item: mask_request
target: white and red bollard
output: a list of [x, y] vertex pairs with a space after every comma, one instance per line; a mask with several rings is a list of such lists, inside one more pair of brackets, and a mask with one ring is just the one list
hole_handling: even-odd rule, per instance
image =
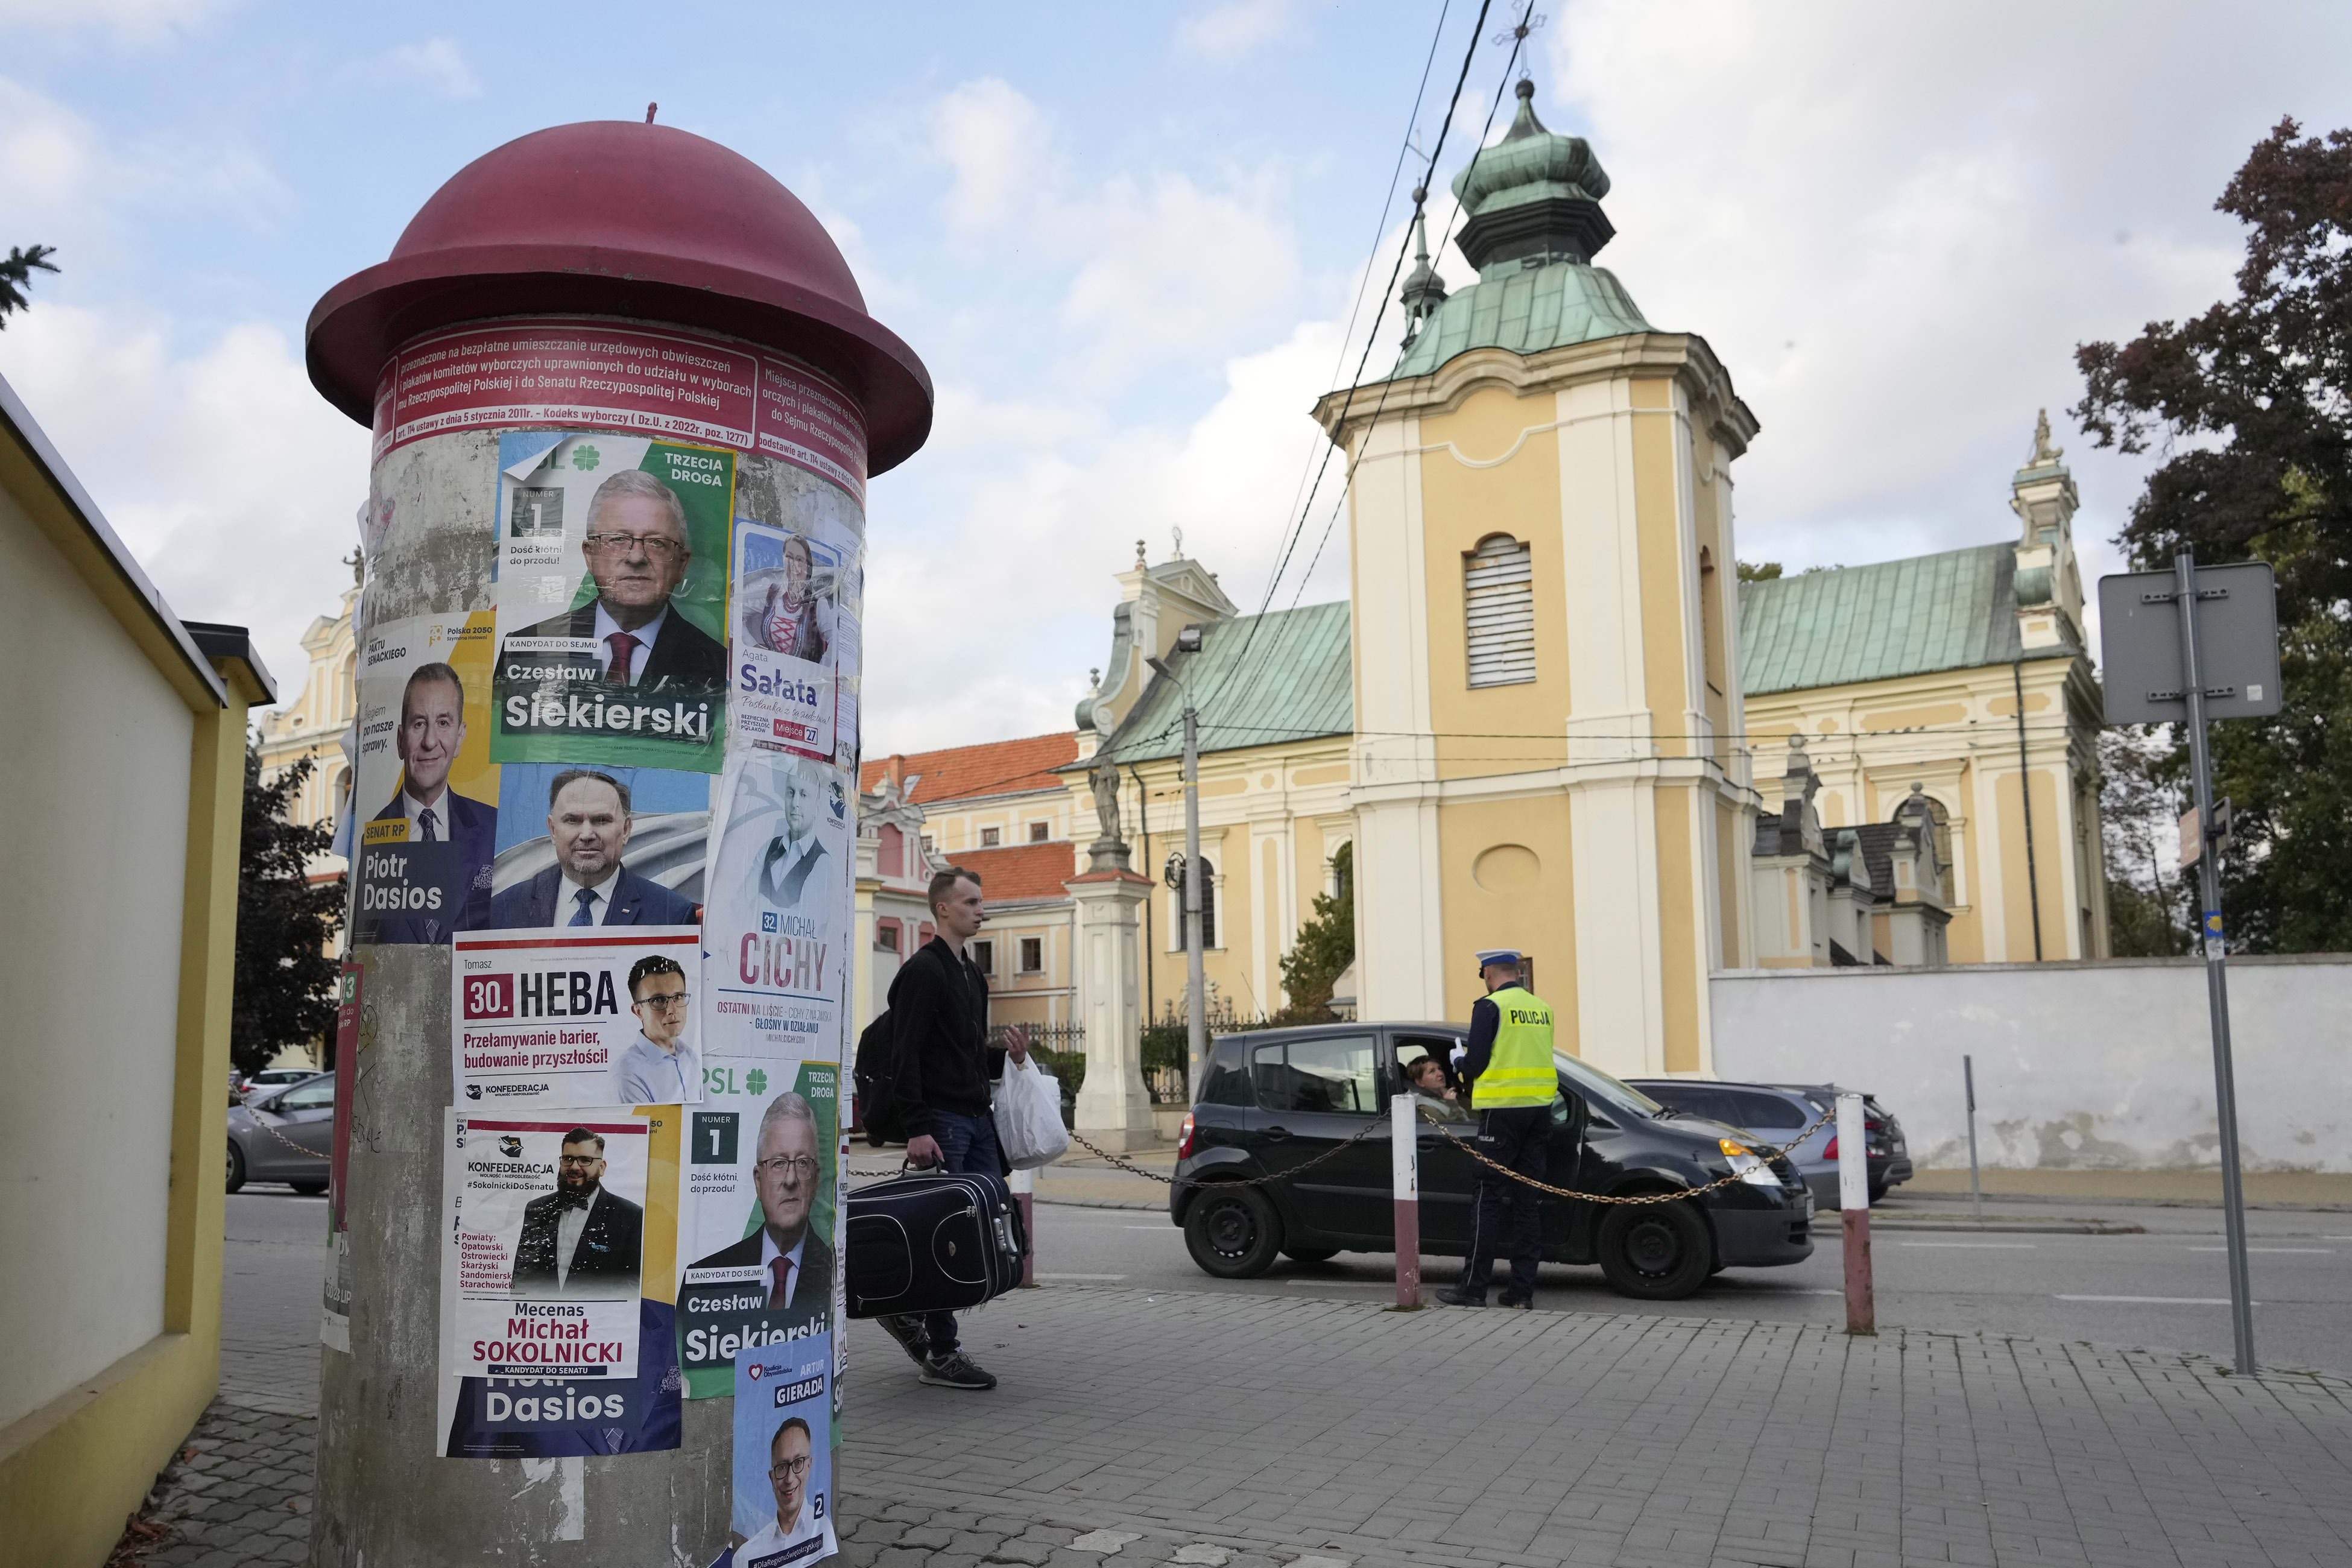
[[1843, 1226], [1847, 1328], [1849, 1334], [1875, 1334], [1874, 1304], [1870, 1242], [1865, 1100], [1860, 1092], [1840, 1092], [1836, 1104], [1836, 1134], [1841, 1215]]
[[1023, 1261], [1022, 1287], [1034, 1288], [1035, 1241], [1034, 1215], [1034, 1169], [1013, 1170], [1009, 1180], [1009, 1186], [1015, 1198], [1022, 1219], [1026, 1246]]
[[1391, 1098], [1391, 1158], [1396, 1264], [1396, 1306], [1401, 1310], [1418, 1310], [1422, 1304], [1420, 1289], [1419, 1225], [1416, 1125], [1412, 1094], [1401, 1091]]

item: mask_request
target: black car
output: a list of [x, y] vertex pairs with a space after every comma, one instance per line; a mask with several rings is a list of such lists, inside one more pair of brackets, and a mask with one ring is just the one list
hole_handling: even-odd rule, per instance
[[[1301, 1167], [1386, 1115], [1405, 1064], [1427, 1055], [1446, 1065], [1466, 1033], [1459, 1025], [1344, 1024], [1227, 1035], [1216, 1040], [1181, 1147], [1171, 1205], [1195, 1264], [1217, 1278], [1251, 1278], [1266, 1272], [1278, 1255], [1317, 1263], [1344, 1251], [1393, 1251], [1394, 1218], [1388, 1136], [1379, 1130], [1296, 1179], [1234, 1184]], [[1547, 1198], [1545, 1258], [1555, 1262], [1598, 1265], [1619, 1292], [1649, 1300], [1686, 1298], [1720, 1268], [1790, 1265], [1811, 1256], [1811, 1196], [1790, 1165], [1752, 1156], [1729, 1127], [1677, 1115], [1606, 1073], [1561, 1055], [1549, 1182], [1597, 1196], [1686, 1191], [1739, 1171], [1744, 1177], [1690, 1201], [1630, 1206]], [[1423, 1253], [1463, 1256], [1471, 1227], [1475, 1165], [1450, 1136], [1468, 1138], [1475, 1125], [1465, 1103], [1423, 1100], [1418, 1152]]]

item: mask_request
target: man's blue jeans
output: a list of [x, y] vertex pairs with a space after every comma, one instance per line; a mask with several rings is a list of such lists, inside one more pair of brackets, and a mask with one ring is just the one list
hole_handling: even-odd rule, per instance
[[[940, 1147], [944, 1171], [953, 1173], [982, 1172], [993, 1175], [1002, 1173], [1003, 1164], [992, 1115], [971, 1117], [935, 1109], [931, 1113], [931, 1135]], [[940, 1358], [961, 1348], [955, 1314], [942, 1311], [927, 1315], [923, 1320], [930, 1355]]]

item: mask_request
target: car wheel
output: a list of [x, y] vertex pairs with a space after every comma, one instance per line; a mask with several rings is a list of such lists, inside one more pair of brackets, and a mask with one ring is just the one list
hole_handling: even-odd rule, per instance
[[1870, 1204], [1874, 1205], [1884, 1200], [1889, 1189], [1887, 1183], [1876, 1182], [1867, 1184], [1867, 1197]]
[[1707, 1279], [1714, 1258], [1708, 1226], [1687, 1201], [1634, 1206], [1613, 1206], [1599, 1229], [1599, 1259], [1606, 1279], [1619, 1293], [1640, 1300], [1677, 1300], [1694, 1294]]
[[226, 1191], [232, 1194], [240, 1191], [246, 1181], [246, 1163], [241, 1152], [232, 1140], [227, 1146], [227, 1158]]
[[1285, 1247], [1282, 1254], [1297, 1262], [1307, 1264], [1319, 1264], [1329, 1261], [1339, 1254], [1339, 1248]]
[[319, 1195], [328, 1191], [329, 1183], [322, 1180], [301, 1180], [289, 1183], [294, 1192], [302, 1195]]
[[1184, 1231], [1188, 1250], [1197, 1266], [1214, 1278], [1246, 1279], [1264, 1275], [1282, 1249], [1281, 1224], [1269, 1201], [1255, 1188], [1212, 1186], [1194, 1202], [1186, 1218]]

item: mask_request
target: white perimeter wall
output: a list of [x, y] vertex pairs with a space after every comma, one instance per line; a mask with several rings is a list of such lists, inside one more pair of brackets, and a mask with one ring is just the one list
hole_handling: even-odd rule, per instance
[[[1875, 1094], [1901, 1120], [1918, 1165], [1967, 1165], [1962, 1055], [1974, 1056], [1980, 1156], [1985, 1166], [2050, 1169], [2183, 1169], [2219, 1164], [2204, 964], [2185, 959], [1911, 969], [1885, 968], [1720, 973], [1712, 979], [1717, 1072], [1724, 1079], [1840, 1084]], [[2352, 1172], [2352, 956], [2231, 960], [2228, 966], [2242, 1150], [2247, 1169]]]
[[[0, 871], [8, 910], [0, 952], [0, 1060], [11, 1106], [0, 1142], [0, 1426], [35, 1409], [161, 1333], [192, 714], [4, 490], [0, 492], [0, 619], [10, 650], [0, 689]], [[219, 1181], [220, 1159], [198, 1169]]]

